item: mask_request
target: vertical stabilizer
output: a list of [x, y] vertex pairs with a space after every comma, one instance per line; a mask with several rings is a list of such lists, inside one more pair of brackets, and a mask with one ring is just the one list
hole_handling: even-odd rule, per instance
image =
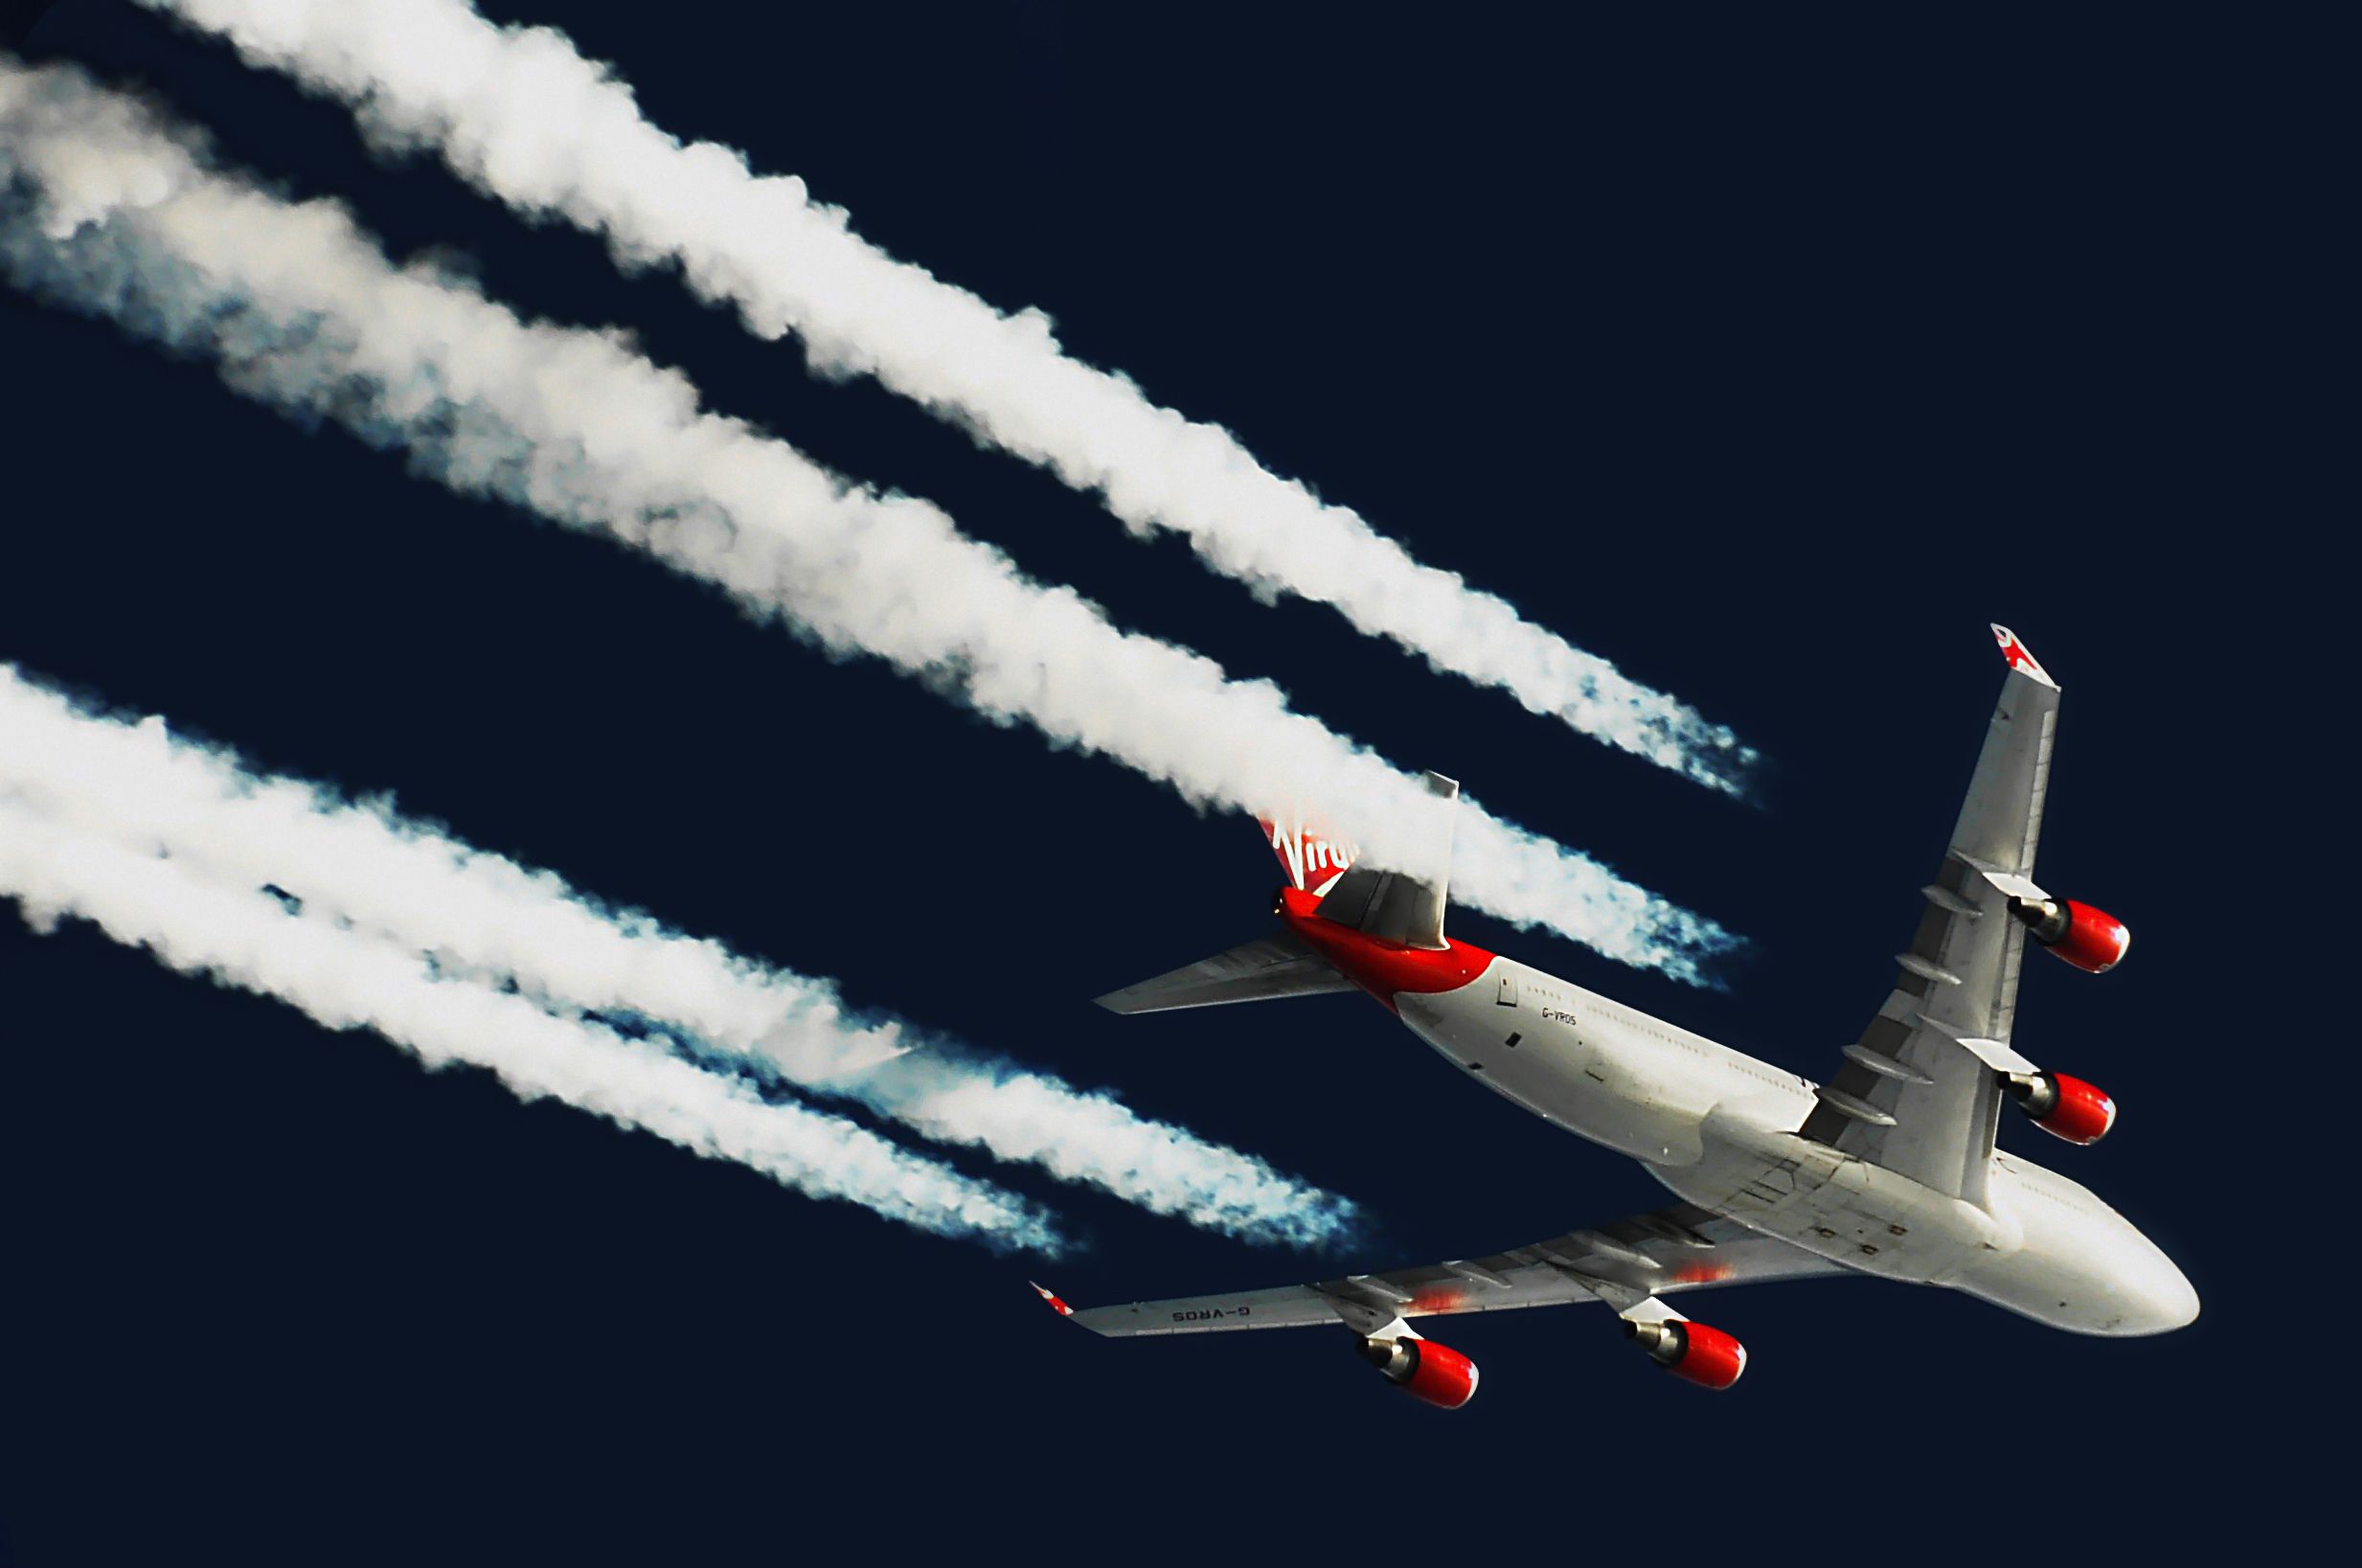
[[1369, 936], [1417, 949], [1444, 949], [1443, 926], [1458, 783], [1432, 772], [1425, 775], [1433, 809], [1420, 828], [1426, 836], [1421, 857], [1425, 869], [1420, 872], [1382, 871], [1355, 864], [1335, 880], [1320, 906], [1319, 917], [1356, 928]]
[[1293, 888], [1325, 896], [1357, 857], [1357, 848], [1334, 834], [1299, 806], [1283, 819], [1261, 819], [1261, 826]]

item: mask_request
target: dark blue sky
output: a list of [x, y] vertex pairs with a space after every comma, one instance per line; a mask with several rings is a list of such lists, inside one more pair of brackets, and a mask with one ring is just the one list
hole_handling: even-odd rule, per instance
[[[490, 5], [619, 62], [656, 121], [803, 174], [874, 239], [1001, 305], [1046, 307], [1073, 352], [1116, 368], [1583, 646], [1735, 726], [1773, 760], [1761, 810], [1735, 805], [1467, 688], [1301, 603], [1272, 607], [870, 384], [825, 385], [661, 275], [622, 279], [590, 239], [520, 225], [427, 165], [373, 163], [345, 116], [116, 0], [69, 0], [29, 45], [153, 91], [294, 191], [342, 193], [393, 246], [462, 249], [497, 296], [567, 322], [625, 323], [712, 396], [845, 472], [929, 496], [1032, 571], [1291, 693], [1306, 710], [1755, 939], [1720, 994], [1687, 989], [1460, 911], [1453, 930], [1818, 1078], [1885, 993], [2002, 678], [1986, 622], [2013, 624], [2066, 689], [2042, 879], [2126, 918], [2135, 952], [2104, 980], [2030, 963], [2017, 1043], [2115, 1092], [2123, 1125], [2088, 1152], [2012, 1125], [2005, 1141], [2084, 1180], [2174, 1253], [2207, 1302], [2194, 1329], [2152, 1342], [2078, 1340], [1944, 1292], [1853, 1281], [1733, 1290], [1696, 1304], [1751, 1347], [1747, 1381], [1717, 1398], [1656, 1374], [1599, 1310], [1506, 1314], [1441, 1329], [1486, 1369], [1482, 1398], [1446, 1417], [1385, 1389], [1338, 1330], [1110, 1344], [1053, 1322], [1011, 1262], [792, 1195], [755, 1176], [184, 979], [78, 928], [41, 940], [2, 920], [6, 1521], [27, 1561], [113, 1560], [158, 1543], [472, 1552], [644, 1539], [670, 1558], [1034, 1549], [1056, 1558], [1187, 1546], [1235, 1558], [1316, 1532], [1348, 1553], [1814, 1549], [1866, 1538], [1987, 1552], [2080, 1496], [2231, 1510], [2274, 1477], [2272, 1431], [2308, 1392], [2257, 1347], [2287, 1332], [2271, 1263], [2322, 1220], [2266, 1160], [2232, 1164], [2274, 1014], [2253, 999], [2301, 820], [2259, 705], [2290, 615], [2239, 564], [2333, 517], [2285, 462], [2313, 427], [2264, 408], [2306, 353], [2276, 317], [2307, 151], [2329, 135], [2326, 102], [2289, 70], [2305, 42], [2162, 18], [1424, 17], [1013, 5], [825, 7]], [[1199, 817], [1129, 773], [979, 722], [874, 664], [833, 664], [642, 560], [424, 485], [336, 432], [307, 433], [102, 327], [2, 297], [0, 659], [450, 823], [465, 836], [1238, 1146], [1362, 1200], [1377, 1222], [1363, 1250], [1316, 1261], [1217, 1240], [1005, 1167], [1093, 1242], [1050, 1278], [1081, 1303], [1489, 1252], [1662, 1202], [1647, 1174], [1481, 1092], [1356, 998], [1120, 1021], [1087, 997], [1262, 931], [1274, 869], [1249, 824]]]

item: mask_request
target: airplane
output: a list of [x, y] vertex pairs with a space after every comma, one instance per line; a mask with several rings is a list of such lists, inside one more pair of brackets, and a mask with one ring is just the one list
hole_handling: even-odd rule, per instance
[[1411, 1327], [1431, 1316], [1599, 1301], [1616, 1312], [1625, 1336], [1682, 1380], [1728, 1390], [1746, 1367], [1746, 1349], [1730, 1333], [1686, 1317], [1664, 1299], [1709, 1287], [1852, 1272], [1957, 1289], [2057, 1329], [2105, 1337], [2161, 1334], [2194, 1321], [2200, 1301], [2164, 1251], [2084, 1187], [1994, 1144], [2004, 1100], [2068, 1144], [2093, 1145], [2115, 1125], [2116, 1102], [2088, 1081], [2040, 1067], [2010, 1044], [2026, 939], [2094, 975], [2113, 968], [2129, 950], [2128, 928], [2093, 905], [2054, 897], [2032, 880], [2061, 691], [2014, 633], [1993, 625], [2008, 671], [1964, 805], [1892, 990], [1827, 1082], [1818, 1084], [1546, 973], [1443, 935], [1453, 781], [1430, 774], [1442, 844], [1433, 879], [1356, 864], [1352, 848], [1302, 822], [1263, 825], [1289, 876], [1275, 898], [1281, 932], [1097, 999], [1123, 1015], [1361, 989], [1467, 1075], [1560, 1127], [1637, 1159], [1680, 1200], [1664, 1209], [1482, 1257], [1291, 1285], [1077, 1309], [1036, 1284], [1054, 1310], [1104, 1336], [1128, 1337], [1342, 1324], [1387, 1380], [1439, 1408], [1465, 1406], [1479, 1383], [1474, 1362]]

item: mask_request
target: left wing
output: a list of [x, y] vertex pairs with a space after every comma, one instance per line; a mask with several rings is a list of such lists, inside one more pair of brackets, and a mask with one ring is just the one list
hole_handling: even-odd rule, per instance
[[1605, 1300], [1620, 1312], [1641, 1317], [1677, 1315], [1650, 1309], [1656, 1296], [1709, 1286], [1848, 1272], [1832, 1263], [1694, 1205], [1681, 1204], [1593, 1230], [1578, 1231], [1488, 1257], [1270, 1288], [1074, 1309], [1043, 1291], [1054, 1307], [1097, 1332], [1113, 1338], [1341, 1324], [1366, 1335], [1398, 1319]]

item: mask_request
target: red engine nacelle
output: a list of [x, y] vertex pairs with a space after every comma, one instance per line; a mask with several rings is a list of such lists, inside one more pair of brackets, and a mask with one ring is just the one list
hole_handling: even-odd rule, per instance
[[2118, 1112], [2111, 1096], [2087, 1081], [2062, 1074], [2039, 1073], [2031, 1075], [2011, 1075], [2008, 1080], [2009, 1090], [2034, 1123], [2055, 1136], [2082, 1147], [2096, 1143], [2111, 1129]]
[[2029, 926], [2033, 939], [2062, 960], [2091, 974], [2104, 973], [2123, 960], [2129, 948], [2129, 929], [2121, 921], [2093, 906], [2074, 900], [2018, 898], [2011, 905], [2018, 919]]
[[1479, 1378], [1479, 1369], [1465, 1354], [1430, 1340], [1405, 1337], [1392, 1340], [1371, 1339], [1361, 1341], [1361, 1353], [1393, 1383], [1424, 1401], [1444, 1409], [1458, 1409], [1472, 1399]]
[[1624, 1334], [1640, 1343], [1654, 1360], [1677, 1375], [1704, 1387], [1716, 1390], [1728, 1389], [1738, 1380], [1746, 1364], [1745, 1348], [1731, 1334], [1699, 1323], [1674, 1320], [1647, 1323], [1625, 1320]]

